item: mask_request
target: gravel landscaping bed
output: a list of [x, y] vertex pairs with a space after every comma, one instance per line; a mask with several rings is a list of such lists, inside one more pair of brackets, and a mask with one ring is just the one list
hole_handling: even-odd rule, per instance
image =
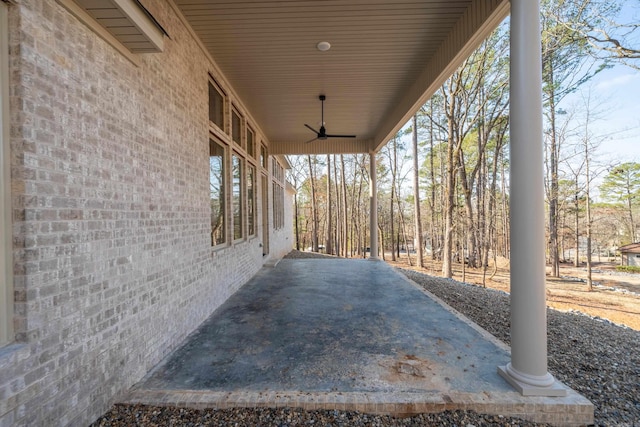
[[[548, 369], [555, 377], [587, 398], [594, 404], [595, 424], [605, 426], [640, 426], [640, 332], [576, 312], [560, 312], [548, 309]], [[509, 295], [503, 292], [430, 276], [409, 270], [401, 270], [405, 275], [437, 296], [505, 343], [510, 344]]]
[[266, 408], [240, 408], [221, 410], [192, 410], [183, 408], [117, 405], [95, 423], [91, 427], [122, 426], [203, 426], [238, 427], [250, 426], [273, 427], [316, 426], [346, 427], [355, 426], [379, 427], [457, 426], [466, 427], [479, 426], [520, 426], [525, 427], [545, 425], [497, 416], [476, 414], [472, 412], [458, 411], [448, 411], [438, 414], [422, 414], [408, 418], [372, 415], [355, 412], [327, 410], [321, 411], [304, 411], [299, 409], [281, 408], [276, 409]]
[[[595, 424], [605, 426], [640, 426], [640, 332], [578, 313], [566, 313], [548, 310], [548, 340], [549, 370], [555, 377], [592, 401], [595, 407]], [[116, 405], [92, 425], [94, 426], [334, 426], [540, 426], [544, 425], [506, 417], [480, 414], [470, 411], [448, 411], [437, 414], [423, 414], [407, 418], [398, 418], [343, 411], [305, 411], [297, 409], [239, 408], [224, 410], [195, 410], [171, 407], [155, 407], [139, 405]], [[509, 344], [509, 296], [502, 292], [435, 277], [409, 270], [399, 270], [404, 274], [504, 342]], [[293, 251], [288, 258], [307, 258], [315, 255]]]

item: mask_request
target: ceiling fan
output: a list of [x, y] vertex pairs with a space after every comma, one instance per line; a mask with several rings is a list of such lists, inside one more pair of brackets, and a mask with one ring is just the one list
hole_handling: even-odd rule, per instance
[[316, 140], [325, 140], [328, 138], [355, 138], [357, 135], [347, 135], [327, 134], [324, 124], [324, 102], [327, 96], [323, 95], [319, 95], [319, 99], [322, 103], [321, 112], [321, 126], [319, 131], [316, 130], [309, 125], [305, 124], [306, 127], [318, 135], [316, 137], [306, 142], [308, 143], [312, 142]]

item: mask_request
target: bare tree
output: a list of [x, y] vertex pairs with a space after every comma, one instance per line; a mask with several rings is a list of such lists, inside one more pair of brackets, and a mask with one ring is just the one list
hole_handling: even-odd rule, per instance
[[423, 251], [423, 233], [421, 215], [421, 203], [419, 181], [419, 177], [418, 128], [417, 112], [413, 117], [413, 126], [412, 130], [413, 144], [413, 186], [414, 208], [415, 235], [414, 239], [415, 241], [417, 262], [416, 263], [419, 268], [424, 268]]
[[[342, 197], [343, 201], [342, 204], [343, 208], [342, 213], [342, 228], [343, 236], [342, 240], [343, 242], [342, 247], [343, 251], [342, 255], [346, 258], [348, 254], [347, 251], [348, 250], [347, 246], [349, 241], [348, 224], [348, 217], [347, 188], [345, 172], [345, 166], [344, 155], [340, 153], [341, 173], [341, 179]], [[353, 247], [353, 242], [351, 246]]]
[[327, 168], [326, 179], [327, 183], [326, 190], [326, 200], [327, 198], [326, 207], [326, 215], [327, 219], [326, 236], [325, 249], [327, 254], [333, 254], [332, 239], [333, 229], [332, 214], [332, 198], [331, 175], [331, 156], [327, 154]]
[[559, 277], [558, 216], [558, 186], [559, 179], [558, 166], [560, 162], [560, 147], [558, 137], [557, 116], [561, 100], [582, 85], [607, 66], [605, 62], [598, 64], [596, 60], [586, 61], [591, 48], [586, 39], [578, 34], [575, 28], [585, 22], [599, 6], [595, 0], [583, 0], [576, 2], [558, 2], [551, 0], [543, 0], [542, 5], [542, 53], [544, 102], [548, 128], [546, 133], [548, 194], [549, 212], [549, 248], [551, 267], [551, 276]]

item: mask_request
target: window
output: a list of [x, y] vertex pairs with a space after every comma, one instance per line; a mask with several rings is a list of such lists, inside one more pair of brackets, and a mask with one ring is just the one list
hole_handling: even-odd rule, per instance
[[241, 147], [242, 145], [242, 140], [241, 136], [242, 126], [242, 122], [241, 117], [237, 111], [234, 108], [232, 111], [232, 140]]
[[278, 182], [274, 181], [273, 184], [273, 229], [281, 229], [284, 225], [284, 188]]
[[225, 169], [224, 165], [225, 153], [225, 147], [215, 141], [210, 139], [209, 143], [210, 153], [210, 193], [211, 215], [211, 234], [212, 246], [216, 246], [226, 242], [225, 209]]
[[210, 80], [209, 83], [209, 121], [214, 124], [219, 128], [224, 131], [224, 106], [225, 96], [223, 91], [214, 82]]
[[233, 212], [233, 239], [236, 240], [244, 237], [243, 217], [244, 199], [242, 192], [243, 170], [243, 160], [235, 153], [233, 153], [232, 160], [232, 190]]
[[255, 166], [249, 164], [247, 168], [247, 218], [248, 222], [247, 226], [248, 230], [248, 235], [252, 236], [256, 234], [256, 211], [255, 207], [256, 199], [255, 195], [256, 183], [256, 171]]
[[11, 223], [9, 156], [9, 100], [8, 96], [9, 90], [8, 67], [8, 7], [6, 3], [0, 1], [0, 346], [13, 341], [13, 280], [11, 268], [13, 264], [11, 256], [12, 252]]
[[267, 154], [266, 147], [263, 145], [261, 145], [260, 150], [260, 163], [263, 168], [266, 169], [268, 168], [267, 159]]
[[273, 229], [279, 229], [284, 227], [284, 169], [277, 160], [276, 158], [272, 158], [272, 167], [273, 181], [272, 185], [273, 195]]
[[247, 148], [246, 146], [247, 153], [250, 157], [255, 158], [255, 135], [251, 128], [247, 128], [247, 135], [246, 139], [247, 143]]

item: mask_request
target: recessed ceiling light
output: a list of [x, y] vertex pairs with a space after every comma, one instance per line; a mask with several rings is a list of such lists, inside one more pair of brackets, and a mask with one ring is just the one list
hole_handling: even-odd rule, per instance
[[317, 44], [317, 49], [322, 52], [327, 51], [329, 50], [331, 46], [329, 42], [323, 41], [322, 41]]

